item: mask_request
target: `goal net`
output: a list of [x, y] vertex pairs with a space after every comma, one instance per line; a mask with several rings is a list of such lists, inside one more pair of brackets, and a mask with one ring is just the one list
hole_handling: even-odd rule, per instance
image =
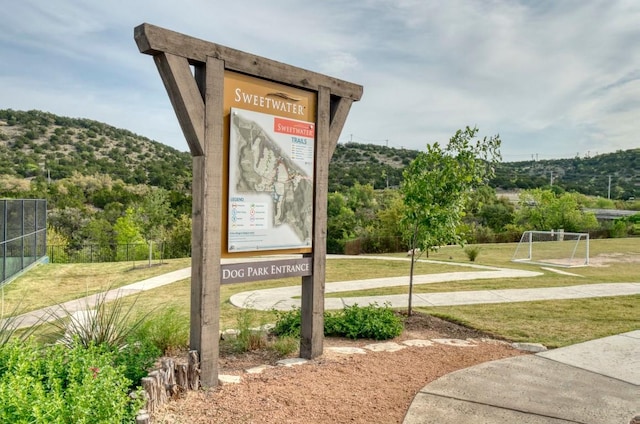
[[585, 266], [589, 264], [589, 233], [575, 233], [565, 232], [561, 230], [555, 231], [551, 231], [525, 231], [522, 236], [517, 246], [512, 259], [513, 262], [531, 263], [563, 267], [568, 267]]

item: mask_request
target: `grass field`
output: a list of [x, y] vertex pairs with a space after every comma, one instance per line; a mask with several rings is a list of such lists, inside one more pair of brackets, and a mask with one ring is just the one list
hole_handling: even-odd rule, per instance
[[[423, 308], [419, 310], [472, 326], [512, 340], [538, 342], [555, 347], [640, 328], [640, 295], [610, 298], [588, 299], [447, 307]], [[114, 288], [191, 265], [189, 259], [169, 260], [165, 264], [150, 268], [138, 267], [132, 269], [131, 263], [103, 264], [52, 264], [39, 266], [2, 289], [4, 314], [17, 309], [23, 312], [52, 305], [110, 288]], [[591, 254], [593, 266], [565, 270], [581, 276], [573, 277], [546, 271], [542, 277], [508, 280], [478, 280], [416, 286], [416, 292], [429, 292], [530, 287], [547, 287], [594, 283], [640, 281], [640, 262], [633, 262], [640, 260], [640, 239], [591, 240]], [[361, 258], [357, 259], [327, 259], [327, 282], [408, 275], [409, 261], [388, 261]], [[172, 307], [179, 312], [178, 317], [188, 327], [190, 286], [189, 279], [142, 293], [135, 297], [135, 308], [144, 311], [159, 308]], [[301, 284], [299, 278], [221, 286], [221, 328], [234, 327], [239, 310], [229, 303], [229, 296], [242, 291]], [[470, 264], [462, 248], [456, 246], [444, 248], [429, 255], [429, 259], [442, 261], [446, 264], [419, 263], [415, 274], [424, 274], [468, 270], [455, 264]], [[516, 244], [482, 245], [476, 264], [540, 271], [540, 266], [515, 264], [510, 261]], [[406, 293], [406, 287], [349, 293], [353, 295]], [[273, 321], [273, 312], [256, 312], [256, 319], [265, 322]]]

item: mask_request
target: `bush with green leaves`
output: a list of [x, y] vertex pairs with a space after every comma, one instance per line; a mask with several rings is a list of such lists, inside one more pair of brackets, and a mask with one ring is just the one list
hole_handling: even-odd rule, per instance
[[268, 349], [269, 349], [277, 354], [282, 357], [286, 356], [296, 351], [299, 347], [299, 337], [289, 336], [280, 336], [270, 341], [268, 345]]
[[481, 247], [477, 246], [467, 246], [464, 250], [464, 252], [469, 260], [469, 261], [474, 262], [479, 254], [481, 250]]
[[[261, 330], [265, 324], [264, 320], [258, 320], [255, 310], [246, 307], [238, 310], [236, 317], [236, 326], [237, 334], [229, 340], [234, 351], [239, 352], [246, 352], [260, 349], [266, 347], [268, 343], [266, 332]], [[257, 328], [255, 325], [258, 321], [260, 321]]]
[[0, 347], [0, 422], [13, 423], [114, 423], [133, 422], [138, 411], [142, 406], [143, 398], [140, 392], [135, 400], [128, 394], [131, 381], [124, 376], [123, 368], [115, 365], [115, 353], [107, 347], [92, 345], [85, 347], [79, 344], [69, 347], [59, 344], [42, 347], [32, 341], [22, 342], [13, 340]]
[[[390, 339], [398, 336], [402, 333], [403, 327], [402, 319], [392, 310], [388, 304], [380, 307], [376, 302], [364, 307], [356, 305], [347, 306], [341, 311], [324, 311], [324, 335], [329, 336], [341, 336], [354, 339], [363, 338], [382, 340]], [[276, 323], [273, 331], [275, 335], [300, 336], [300, 308], [282, 312], [278, 310]]]
[[298, 337], [300, 336], [301, 320], [300, 308], [295, 308], [287, 311], [274, 311], [276, 315], [276, 319], [275, 326], [272, 331], [275, 335], [282, 336], [289, 336]]
[[325, 314], [325, 324], [324, 329], [325, 335], [332, 336], [342, 336], [354, 339], [365, 338], [377, 340], [385, 340], [401, 335], [403, 328], [403, 324], [401, 320], [388, 305], [379, 306], [376, 302], [367, 306], [361, 307], [356, 304], [350, 306], [346, 306], [343, 310]]
[[152, 340], [143, 338], [139, 340], [131, 338], [127, 344], [120, 348], [116, 348], [112, 349], [114, 353], [114, 364], [122, 367], [122, 371], [125, 377], [131, 381], [130, 386], [131, 389], [140, 385], [141, 379], [147, 376], [149, 371], [157, 360], [163, 353]]

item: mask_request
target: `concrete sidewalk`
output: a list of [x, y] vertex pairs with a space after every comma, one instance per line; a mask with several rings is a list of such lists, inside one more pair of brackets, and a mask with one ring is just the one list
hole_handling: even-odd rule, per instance
[[[426, 294], [414, 293], [412, 303], [414, 307], [422, 307], [521, 302], [547, 300], [588, 298], [631, 295], [640, 294], [640, 283], [611, 283], [579, 285], [560, 287], [512, 289], [447, 292]], [[236, 293], [230, 298], [230, 302], [237, 307], [247, 307], [263, 310], [289, 310], [300, 305], [301, 287], [293, 286]], [[484, 278], [517, 278], [528, 277], [540, 274], [527, 271], [510, 270], [501, 271], [448, 273], [416, 276], [415, 285], [452, 281], [457, 281]], [[325, 298], [325, 310], [338, 309], [355, 304], [366, 305], [376, 302], [380, 304], [388, 303], [392, 307], [406, 307], [408, 299], [408, 294], [377, 296], [339, 297]], [[326, 284], [326, 294], [349, 291], [408, 285], [407, 277], [397, 277], [367, 280], [331, 283]]]
[[416, 395], [404, 419], [404, 424], [457, 424], [465, 422], [502, 424], [521, 423], [535, 424], [542, 423], [628, 424], [635, 415], [640, 414], [640, 330], [535, 354], [516, 357], [485, 363], [446, 375], [427, 385]]

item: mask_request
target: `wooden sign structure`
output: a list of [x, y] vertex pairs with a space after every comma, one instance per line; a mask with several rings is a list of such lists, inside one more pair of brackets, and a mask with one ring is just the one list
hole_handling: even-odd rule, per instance
[[[314, 122], [313, 216], [310, 249], [294, 249], [312, 270], [302, 276], [300, 357], [311, 359], [323, 353], [323, 326], [326, 249], [328, 172], [329, 164], [352, 103], [361, 99], [363, 90], [362, 86], [226, 47], [145, 23], [135, 28], [134, 37], [140, 52], [153, 57], [193, 157], [192, 253], [190, 347], [200, 353], [201, 381], [204, 386], [217, 386], [218, 380], [220, 291], [223, 269], [221, 258], [228, 254], [227, 209], [229, 117], [225, 79], [232, 75], [252, 78], [267, 85], [276, 83], [285, 88], [284, 92], [272, 92], [277, 97], [297, 103], [300, 97], [288, 95], [287, 87], [299, 93], [311, 93]], [[284, 114], [303, 112], [303, 106], [280, 106]], [[265, 102], [273, 106], [276, 100], [263, 98], [254, 102]], [[233, 272], [236, 268], [228, 268], [226, 274]]]

